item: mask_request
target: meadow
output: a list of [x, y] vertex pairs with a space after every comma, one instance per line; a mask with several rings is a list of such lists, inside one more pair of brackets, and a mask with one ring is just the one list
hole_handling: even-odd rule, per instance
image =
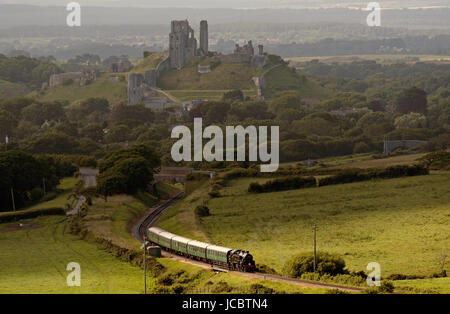
[[89, 98], [98, 97], [105, 98], [113, 105], [122, 102], [127, 102], [127, 93], [126, 82], [114, 81], [105, 76], [106, 77], [101, 77], [89, 84], [84, 86], [79, 86], [78, 82], [74, 82], [71, 84], [66, 86], [62, 85], [51, 87], [45, 90], [31, 93], [29, 96], [37, 97], [42, 101], [68, 101], [71, 103], [78, 100], [84, 100]]
[[[185, 101], [194, 100], [200, 99], [210, 101], [217, 101], [221, 100], [224, 94], [231, 90], [166, 90], [166, 92], [175, 97], [181, 101]], [[250, 89], [248, 90], [243, 90], [244, 96], [253, 98], [254, 100], [257, 96], [256, 89]]]
[[[118, 259], [106, 252], [99, 250], [97, 246], [68, 233], [68, 227], [63, 216], [47, 216], [25, 221], [33, 227], [23, 227], [24, 230], [8, 231], [8, 227], [18, 225], [18, 223], [0, 224], [0, 276], [0, 293], [134, 293], [143, 293], [143, 274], [142, 270]], [[67, 276], [70, 272], [65, 269], [70, 262], [76, 262], [80, 264], [81, 270], [81, 287], [69, 287], [66, 283]], [[149, 285], [153, 284], [149, 279]]]
[[245, 90], [254, 89], [255, 85], [252, 80], [253, 77], [262, 75], [263, 69], [255, 68], [248, 64], [228, 63], [222, 63], [212, 70], [211, 72], [202, 74], [198, 73], [197, 65], [188, 66], [180, 70], [171, 70], [164, 72], [160, 78], [159, 83], [160, 87], [165, 90], [224, 90], [241, 89]]
[[[248, 178], [234, 180], [221, 191], [222, 197], [212, 199], [207, 203], [212, 216], [201, 218], [201, 224], [208, 238], [214, 243], [230, 247], [250, 250], [258, 263], [266, 264], [280, 271], [288, 258], [294, 254], [307, 251], [311, 252], [313, 248], [313, 224], [318, 226], [317, 241], [317, 249], [342, 255], [349, 269], [353, 271], [364, 270], [369, 262], [378, 262], [381, 266], [383, 276], [398, 273], [412, 275], [430, 275], [442, 270], [440, 265], [450, 246], [450, 172], [433, 172], [431, 175], [345, 184], [316, 188], [253, 195], [246, 192], [249, 182], [268, 180]], [[448, 269], [450, 263], [447, 258], [444, 268]]]

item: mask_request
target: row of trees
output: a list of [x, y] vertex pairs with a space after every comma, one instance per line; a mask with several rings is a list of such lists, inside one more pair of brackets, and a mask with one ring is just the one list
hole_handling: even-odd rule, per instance
[[54, 191], [61, 178], [72, 175], [78, 169], [69, 162], [55, 156], [37, 155], [33, 155], [19, 151], [7, 151], [5, 152], [0, 152], [0, 211], [8, 211], [13, 210], [12, 193], [14, 196], [16, 210], [31, 202], [35, 202], [42, 198], [45, 192]]

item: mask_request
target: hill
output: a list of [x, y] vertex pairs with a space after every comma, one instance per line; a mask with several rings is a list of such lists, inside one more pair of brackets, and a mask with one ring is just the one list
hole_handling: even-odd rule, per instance
[[69, 85], [61, 85], [49, 88], [42, 91], [36, 91], [30, 94], [30, 96], [36, 97], [43, 101], [55, 101], [59, 100], [62, 101], [66, 100], [72, 102], [79, 100], [82, 100], [94, 97], [99, 97], [106, 98], [112, 104], [116, 104], [120, 102], [127, 102], [127, 94], [126, 81], [122, 80], [116, 81], [108, 77], [108, 75], [103, 75], [103, 76], [89, 84], [84, 86], [80, 86], [75, 82]]
[[166, 56], [167, 55], [163, 52], [156, 52], [145, 58], [135, 66], [133, 68], [130, 72], [137, 73], [144, 73], [149, 70], [151, 69], [155, 69], [161, 61], [163, 61]]
[[27, 88], [24, 84], [18, 83], [14, 83], [4, 80], [0, 79], [0, 95], [4, 98], [12, 97], [23, 96], [29, 93], [29, 88]]
[[256, 89], [255, 85], [252, 80], [253, 77], [261, 75], [263, 71], [248, 64], [234, 63], [222, 63], [213, 68], [211, 72], [202, 74], [198, 73], [198, 62], [193, 62], [188, 66], [180, 70], [170, 70], [163, 73], [159, 81], [159, 84], [162, 89], [173, 90], [223, 90], [242, 89], [247, 90], [252, 89]]
[[265, 76], [266, 85], [263, 91], [265, 98], [272, 98], [279, 92], [285, 90], [293, 90], [298, 91], [303, 98], [315, 98], [320, 99], [325, 98], [331, 94], [329, 90], [321, 86], [313, 80], [305, 76], [298, 73], [295, 69], [284, 64], [269, 70]]

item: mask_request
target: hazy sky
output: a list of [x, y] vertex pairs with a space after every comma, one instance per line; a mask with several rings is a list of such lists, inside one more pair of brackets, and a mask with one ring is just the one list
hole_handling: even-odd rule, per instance
[[[365, 6], [373, 0], [304, 0], [74, 0], [82, 5], [97, 6], [129, 6], [152, 7], [188, 7], [211, 8], [223, 7], [234, 8], [278, 8], [289, 7], [293, 8], [310, 7], [318, 7], [323, 6], [327, 7], [336, 6], [344, 7], [353, 6]], [[448, 5], [450, 0], [378, 0], [383, 7], [400, 7], [423, 6], [431, 6]], [[23, 4], [46, 5], [65, 5], [73, 0], [0, 0], [0, 4]]]

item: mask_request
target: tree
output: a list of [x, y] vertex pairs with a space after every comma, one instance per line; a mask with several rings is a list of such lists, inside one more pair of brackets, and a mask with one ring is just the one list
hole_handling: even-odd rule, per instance
[[124, 120], [138, 120], [144, 122], [152, 122], [154, 118], [154, 114], [152, 110], [146, 107], [142, 104], [140, 104], [129, 106], [125, 104], [121, 103], [113, 107], [111, 114], [111, 120], [117, 123]]
[[427, 110], [427, 96], [426, 92], [416, 87], [411, 87], [413, 88], [403, 90], [403, 91], [399, 96], [396, 103], [397, 107], [396, 108], [397, 112], [405, 114], [412, 112], [426, 114]]
[[127, 141], [129, 137], [129, 135], [131, 131], [129, 127], [125, 125], [121, 124], [112, 127], [108, 130], [106, 135], [105, 136], [105, 141], [108, 143], [117, 143]]
[[141, 189], [146, 189], [148, 185], [153, 179], [154, 168], [158, 166], [160, 162], [159, 158], [153, 150], [143, 145], [137, 145], [128, 149], [124, 149], [111, 153], [102, 160], [100, 164], [100, 174], [98, 178], [98, 192], [105, 196], [117, 194], [122, 193], [132, 194]]
[[28, 106], [22, 110], [22, 114], [24, 119], [37, 125], [41, 125], [43, 123], [48, 120], [53, 120], [57, 121], [60, 120], [65, 119], [65, 112], [62, 103], [58, 102], [41, 103], [38, 102]]
[[233, 90], [223, 94], [222, 100], [225, 101], [231, 101], [229, 102], [238, 101], [243, 101], [244, 99], [244, 93], [240, 90]]
[[395, 119], [395, 120], [394, 124], [396, 128], [425, 128], [426, 126], [426, 117], [420, 113], [412, 112], [411, 113], [403, 115]]
[[20, 143], [20, 146], [26, 151], [34, 153], [53, 154], [75, 154], [79, 152], [79, 143], [77, 139], [73, 137], [67, 135], [56, 131], [52, 131], [48, 132], [42, 132], [31, 137], [27, 139]]
[[278, 97], [274, 98], [270, 104], [269, 109], [269, 111], [274, 113], [278, 113], [278, 111], [288, 109], [288, 108], [297, 110], [300, 109], [303, 103], [302, 102], [301, 97], [299, 93], [294, 91], [286, 91], [281, 93]]
[[11, 136], [13, 131], [17, 126], [17, 121], [13, 116], [12, 114], [7, 111], [3, 110], [0, 109], [0, 142], [3, 142], [6, 136], [7, 135]]

